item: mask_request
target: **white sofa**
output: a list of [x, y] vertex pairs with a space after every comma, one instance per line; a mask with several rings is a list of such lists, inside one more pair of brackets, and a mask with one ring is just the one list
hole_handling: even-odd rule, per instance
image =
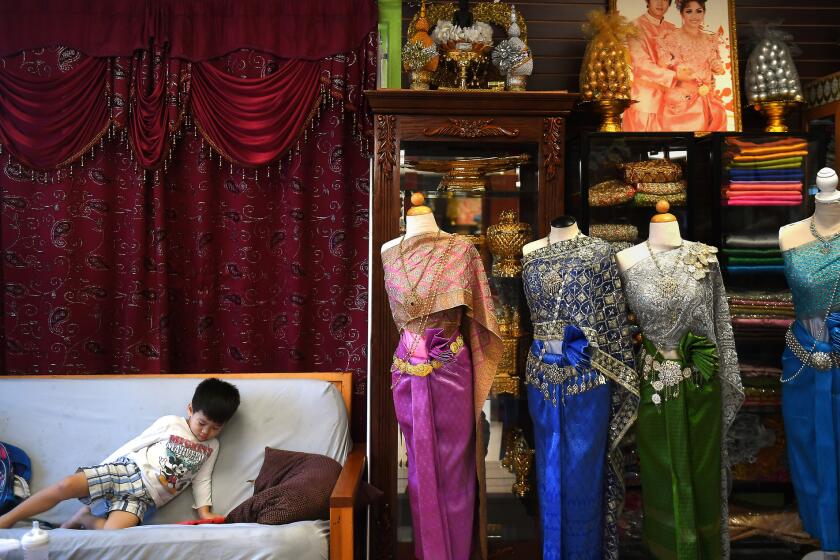
[[[50, 559], [165, 559], [169, 558], [322, 560], [353, 557], [353, 508], [365, 459], [361, 447], [351, 450], [348, 422], [350, 373], [217, 375], [237, 385], [242, 397], [241, 407], [220, 435], [220, 454], [215, 467], [212, 489], [214, 512], [225, 514], [254, 493], [252, 482], [261, 467], [265, 447], [324, 454], [345, 465], [331, 500], [331, 521], [305, 521], [279, 526], [240, 524], [185, 526], [171, 524], [193, 518], [191, 490], [185, 491], [140, 527], [116, 531], [86, 531], [59, 529], [51, 530]], [[136, 435], [163, 414], [185, 414], [195, 386], [205, 375], [128, 375], [122, 376], [0, 377], [0, 439], [26, 450], [33, 462], [32, 488], [33, 492], [72, 473], [80, 466], [97, 464], [114, 449]], [[38, 517], [58, 525], [82, 505], [73, 499]], [[20, 537], [27, 529], [0, 530], [0, 538]], [[307, 374], [321, 379], [304, 379]]]

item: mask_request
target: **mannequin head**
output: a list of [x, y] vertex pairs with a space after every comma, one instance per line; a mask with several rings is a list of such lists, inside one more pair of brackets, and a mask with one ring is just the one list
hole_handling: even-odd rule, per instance
[[833, 202], [840, 201], [840, 191], [837, 190], [838, 180], [838, 175], [833, 169], [826, 167], [820, 170], [817, 174], [816, 180], [816, 184], [820, 192], [815, 196], [815, 200], [819, 202]]
[[566, 215], [562, 215], [555, 218], [549, 223], [552, 228], [564, 228], [569, 227], [576, 224], [576, 219], [572, 216]]

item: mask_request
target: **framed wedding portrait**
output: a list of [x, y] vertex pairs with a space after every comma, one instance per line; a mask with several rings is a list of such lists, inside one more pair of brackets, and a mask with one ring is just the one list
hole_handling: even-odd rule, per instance
[[610, 9], [625, 17], [636, 28], [636, 34], [627, 40], [633, 72], [632, 99], [636, 101], [623, 113], [622, 130], [630, 132], [708, 132], [741, 130], [741, 115], [734, 5], [734, 0], [610, 0]]

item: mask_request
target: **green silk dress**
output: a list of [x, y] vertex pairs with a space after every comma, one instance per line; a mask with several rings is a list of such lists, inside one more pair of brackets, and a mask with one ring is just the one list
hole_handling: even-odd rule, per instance
[[[729, 557], [727, 486], [729, 468], [726, 451], [726, 434], [743, 400], [743, 393], [726, 297], [714, 248], [699, 243], [684, 241], [681, 247], [644, 258], [622, 273], [629, 308], [635, 313], [644, 338], [639, 356], [640, 398], [636, 437], [640, 460], [644, 517], [643, 538], [652, 556], [659, 559], [692, 560], [710, 560]], [[678, 359], [664, 359], [665, 351], [676, 351]]]

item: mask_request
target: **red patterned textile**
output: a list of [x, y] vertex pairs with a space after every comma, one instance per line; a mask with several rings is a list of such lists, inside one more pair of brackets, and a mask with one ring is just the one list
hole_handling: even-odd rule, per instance
[[0, 56], [7, 56], [24, 50], [59, 45], [70, 45], [92, 56], [104, 57], [125, 55], [148, 46], [153, 41], [158, 45], [168, 44], [170, 56], [192, 61], [207, 60], [223, 56], [241, 47], [269, 53], [274, 57], [316, 60], [356, 48], [377, 21], [377, 6], [373, 0], [278, 1], [273, 0], [27, 0], [0, 2]]
[[[185, 107], [197, 75], [240, 87], [282, 79], [296, 64], [244, 49], [196, 68], [196, 64], [143, 53], [101, 61], [62, 47], [29, 51], [4, 59], [3, 76], [37, 88], [37, 84], [72, 80], [83, 72], [111, 72], [111, 108], [96, 87], [87, 92], [106, 108], [105, 122], [75, 113], [56, 134], [75, 135], [97, 131], [93, 146], [16, 144], [21, 159], [32, 162], [49, 149], [85, 153], [71, 168], [34, 172], [4, 152], [0, 158], [0, 248], [2, 252], [0, 315], [0, 371], [11, 373], [247, 372], [348, 370], [355, 372], [354, 435], [364, 438], [367, 311], [369, 180], [367, 121], [357, 95], [366, 87], [375, 87], [376, 44], [372, 33], [359, 50], [296, 67], [318, 69], [314, 100], [321, 95], [320, 116], [311, 120], [295, 151], [294, 147], [269, 167], [245, 168], [223, 160], [198, 131]], [[255, 154], [266, 139], [243, 129], [254, 137], [234, 147], [257, 165], [281, 152], [282, 145]], [[164, 162], [157, 172], [143, 172], [127, 142], [126, 122], [132, 144], [147, 146], [138, 157]], [[62, 112], [58, 107], [30, 125], [35, 131]], [[192, 107], [203, 104], [193, 88]], [[32, 96], [50, 95], [46, 85]]]

